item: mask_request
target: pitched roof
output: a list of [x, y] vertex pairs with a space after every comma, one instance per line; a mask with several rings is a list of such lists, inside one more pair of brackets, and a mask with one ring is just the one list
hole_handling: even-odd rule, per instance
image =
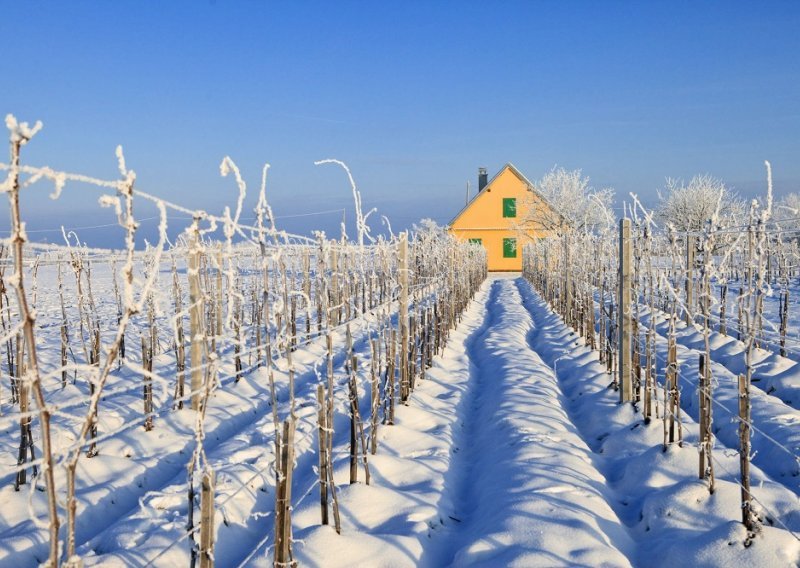
[[525, 184], [527, 189], [532, 192], [555, 213], [565, 220], [565, 217], [559, 212], [557, 208], [552, 205], [547, 198], [538, 191], [532, 182], [525, 177], [511, 162], [507, 162], [488, 182], [485, 187], [476, 194], [453, 218], [448, 224], [450, 228], [461, 216], [465, 212], [466, 212], [477, 198], [490, 188], [493, 182], [506, 170], [510, 170], [521, 181]]

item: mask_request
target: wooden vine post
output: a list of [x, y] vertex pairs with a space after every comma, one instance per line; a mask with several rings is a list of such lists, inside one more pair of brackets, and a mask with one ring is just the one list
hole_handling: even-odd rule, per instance
[[[176, 317], [176, 326], [175, 349], [177, 378], [174, 399], [175, 401], [174, 406], [178, 409], [183, 409], [184, 404], [186, 359], [185, 348], [185, 339], [183, 323], [183, 316]], [[173, 259], [173, 290], [176, 314], [181, 314], [183, 310], [181, 296], [182, 294], [175, 264]]]
[[[389, 342], [386, 349], [387, 359], [386, 380], [385, 389], [386, 407], [385, 411], [386, 419], [386, 423], [390, 425], [394, 424], [395, 387], [395, 374], [397, 342], [397, 330], [392, 326], [388, 334], [388, 338]], [[437, 332], [437, 342], [438, 340], [438, 330]]]
[[276, 515], [274, 561], [275, 567], [292, 566], [297, 564], [292, 560], [291, 545], [291, 497], [294, 454], [294, 422], [291, 418], [283, 421], [282, 450], [281, 448], [279, 479], [276, 489]]
[[191, 388], [191, 397], [192, 409], [196, 411], [200, 410], [201, 402], [204, 370], [203, 365], [203, 301], [200, 284], [200, 254], [199, 231], [197, 223], [198, 219], [195, 219], [191, 232], [190, 242], [188, 276], [190, 292], [189, 302], [190, 324]]
[[348, 382], [350, 414], [350, 432], [349, 455], [350, 476], [349, 481], [352, 484], [357, 482], [357, 462], [358, 458], [357, 437], [359, 413], [358, 410], [358, 395], [356, 381], [355, 358], [353, 354], [352, 339], [349, 322], [346, 328], [347, 354], [347, 358], [345, 366], [348, 373]]
[[780, 356], [787, 357], [786, 341], [789, 313], [789, 292], [788, 288], [784, 288], [780, 295], [780, 325], [779, 329], [780, 339]]
[[750, 474], [749, 470], [750, 450], [750, 400], [748, 380], [746, 375], [739, 375], [738, 379], [739, 411], [740, 464], [742, 521], [748, 531], [752, 531], [754, 527], [754, 517], [752, 511], [752, 499], [750, 491]]
[[353, 351], [353, 341], [349, 322], [347, 328], [347, 354], [348, 362], [346, 366], [349, 376], [350, 426], [350, 484], [358, 482], [357, 476], [358, 458], [359, 454], [358, 447], [359, 437], [361, 444], [361, 456], [365, 471], [365, 484], [370, 485], [370, 475], [367, 454], [367, 444], [362, 420], [360, 414], [357, 381], [358, 360]]
[[329, 293], [333, 306], [329, 306], [330, 313], [329, 314], [329, 323], [334, 327], [338, 326], [340, 322], [339, 313], [339, 289], [338, 258], [335, 243], [330, 249], [330, 260], [331, 276]]
[[674, 335], [674, 318], [670, 324], [670, 334], [668, 339], [667, 354], [666, 384], [665, 393], [665, 411], [664, 415], [665, 427], [665, 437], [664, 450], [666, 451], [667, 443], [671, 444], [676, 441], [676, 426], [677, 424], [678, 442], [682, 446], [682, 434], [680, 418], [680, 394], [678, 382], [677, 347]]
[[563, 310], [565, 322], [569, 326], [575, 327], [575, 323], [573, 317], [573, 294], [572, 271], [570, 255], [570, 245], [569, 232], [563, 237], [564, 247], [564, 275], [565, 283], [564, 306]]
[[59, 542], [59, 521], [51, 444], [50, 422], [51, 410], [46, 404], [41, 379], [35, 334], [35, 312], [30, 307], [24, 285], [24, 258], [23, 247], [26, 240], [24, 228], [21, 218], [19, 202], [20, 185], [19, 181], [20, 149], [42, 126], [39, 122], [30, 130], [24, 122], [19, 127], [10, 115], [5, 120], [11, 131], [10, 142], [11, 159], [8, 180], [6, 184], [9, 205], [11, 229], [11, 249], [13, 253], [14, 278], [11, 286], [16, 294], [20, 316], [23, 322], [22, 334], [24, 339], [27, 358], [27, 380], [39, 410], [42, 451], [42, 473], [46, 482], [49, 523], [49, 551], [48, 564], [58, 566]]
[[318, 421], [319, 481], [320, 489], [321, 525], [329, 525], [328, 508], [328, 479], [329, 475], [328, 470], [327, 445], [328, 427], [326, 417], [327, 417], [324, 387], [322, 384], [317, 384]]
[[403, 232], [400, 236], [398, 253], [399, 257], [399, 267], [398, 272], [400, 289], [399, 306], [400, 346], [400, 369], [401, 401], [406, 403], [409, 393], [409, 362], [408, 345], [409, 347], [408, 284], [409, 275], [408, 266], [408, 246], [407, 233]]
[[[90, 389], [90, 395], [94, 396], [97, 387], [95, 383], [96, 378], [99, 374], [100, 356], [100, 334], [99, 329], [94, 329], [92, 336], [92, 340], [89, 358], [90, 365], [96, 369], [97, 373], [89, 383]], [[95, 407], [91, 417], [90, 437], [91, 441], [89, 448], [85, 455], [90, 458], [96, 456], [98, 452], [96, 444], [98, 420], [97, 407]]]
[[705, 354], [700, 354], [699, 359], [699, 433], [700, 437], [699, 466], [699, 479], [709, 479], [709, 491], [713, 494], [715, 486], [712, 453], [713, 434], [711, 428], [711, 418], [712, 414], [710, 388], [711, 390], [711, 362], [707, 360]]
[[[16, 359], [17, 363], [12, 380], [16, 386], [20, 412], [20, 443], [17, 464], [18, 468], [14, 486], [15, 491], [19, 491], [20, 485], [26, 484], [26, 470], [23, 466], [28, 460], [29, 452], [31, 462], [35, 461], [34, 448], [34, 441], [31, 426], [32, 418], [29, 412], [29, 385], [21, 379], [25, 373], [23, 358], [23, 339], [18, 335], [16, 343], [17, 353]], [[37, 466], [33, 465], [32, 469], [34, 480], [38, 474]]]
[[214, 541], [214, 498], [215, 476], [212, 470], [208, 469], [203, 472], [201, 487], [201, 499], [200, 538], [200, 568], [212, 568], [214, 565], [214, 557], [213, 553]]
[[687, 269], [685, 287], [685, 322], [688, 327], [693, 321], [694, 285], [694, 271], [696, 243], [696, 237], [692, 236], [687, 236], [686, 257], [686, 261]]
[[143, 386], [143, 397], [145, 422], [144, 425], [145, 431], [150, 431], [153, 427], [153, 416], [154, 410], [152, 392], [152, 366], [153, 356], [152, 347], [150, 343], [143, 334], [141, 338], [142, 350]]
[[216, 282], [214, 298], [214, 313], [212, 341], [214, 342], [214, 351], [217, 352], [217, 345], [222, 335], [223, 295], [222, 289], [223, 283], [223, 259], [221, 250], [216, 253]]
[[[329, 302], [325, 310], [328, 315], [326, 320], [327, 330], [326, 341], [327, 355], [326, 360], [327, 382], [327, 394], [325, 423], [326, 425], [326, 455], [328, 475], [328, 484], [332, 501], [332, 508], [336, 533], [341, 533], [341, 526], [335, 482], [334, 477], [333, 456], [334, 418], [334, 377], [333, 354], [333, 341], [331, 333], [330, 316], [331, 312]], [[325, 294], [327, 303], [329, 295]]]
[[631, 341], [632, 337], [631, 290], [632, 280], [631, 227], [631, 219], [621, 219], [619, 225], [620, 229], [619, 236], [619, 267], [618, 316], [619, 320], [618, 331], [618, 348], [619, 352], [618, 363], [620, 398], [621, 403], [633, 401]]
[[370, 453], [374, 455], [377, 453], [378, 444], [377, 435], [378, 429], [379, 407], [380, 395], [378, 378], [379, 370], [379, 343], [377, 339], [371, 340], [371, 347], [372, 355], [371, 360], [370, 383], [371, 387], [370, 394], [371, 405], [370, 416], [371, 423], [370, 434]]
[[726, 280], [722, 282], [720, 290], [719, 324], [719, 333], [723, 336], [727, 336], [726, 311], [727, 313], [727, 300], [728, 282]]
[[62, 389], [66, 387], [68, 376], [67, 365], [68, 361], [67, 357], [69, 344], [68, 337], [68, 327], [66, 321], [66, 317], [64, 317], [60, 327], [61, 335], [61, 385]]

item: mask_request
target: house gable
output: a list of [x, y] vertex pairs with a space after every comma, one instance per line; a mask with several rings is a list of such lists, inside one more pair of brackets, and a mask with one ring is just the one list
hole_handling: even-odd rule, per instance
[[[474, 197], [450, 223], [451, 229], [488, 228], [509, 228], [523, 215], [522, 206], [525, 200], [527, 190], [527, 186], [506, 166]], [[503, 217], [503, 199], [516, 199], [516, 217]]]
[[[450, 222], [449, 229], [456, 238], [479, 244], [487, 250], [488, 270], [517, 271], [521, 269], [521, 248], [525, 243], [548, 234], [553, 228], [551, 223], [541, 223], [539, 219], [556, 220], [559, 225], [563, 218], [535, 188], [531, 182], [509, 162], [487, 184]], [[533, 208], [535, 215], [531, 215], [529, 208]], [[550, 226], [549, 231], [544, 225]]]
[[[518, 228], [520, 222], [528, 216], [527, 206], [533, 204], [537, 207], [542, 207], [554, 212], [555, 210], [535, 188], [533, 184], [511, 163], [507, 163], [487, 184], [453, 219], [448, 225], [452, 230], [475, 229], [507, 229]], [[504, 217], [504, 199], [516, 199], [516, 217]]]

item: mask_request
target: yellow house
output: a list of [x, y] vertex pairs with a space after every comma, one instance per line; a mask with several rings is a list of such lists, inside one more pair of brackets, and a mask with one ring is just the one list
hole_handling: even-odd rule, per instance
[[482, 245], [487, 250], [488, 271], [522, 271], [522, 246], [553, 231], [562, 223], [563, 218], [535, 188], [533, 184], [511, 163], [507, 163], [494, 178], [487, 182], [486, 168], [479, 168], [478, 192], [453, 219], [448, 226], [449, 230], [456, 238]]

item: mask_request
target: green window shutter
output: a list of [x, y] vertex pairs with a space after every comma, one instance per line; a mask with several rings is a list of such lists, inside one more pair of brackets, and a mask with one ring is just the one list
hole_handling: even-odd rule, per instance
[[517, 244], [515, 238], [503, 238], [503, 258], [517, 258]]
[[516, 211], [516, 198], [503, 198], [503, 218], [514, 218], [517, 216]]
[[482, 245], [482, 239], [480, 238], [470, 238], [469, 241], [470, 244], [473, 244]]

